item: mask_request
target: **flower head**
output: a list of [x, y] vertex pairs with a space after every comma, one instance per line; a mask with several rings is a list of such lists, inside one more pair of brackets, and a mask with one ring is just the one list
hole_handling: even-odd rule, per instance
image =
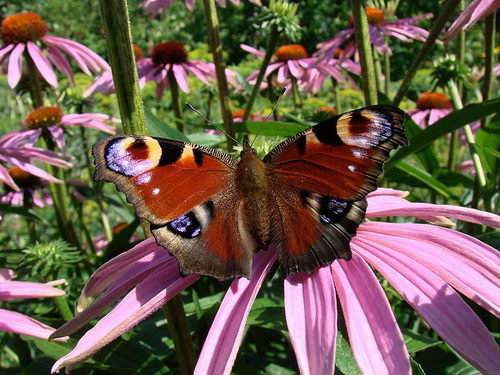
[[[409, 18], [405, 18], [387, 21], [383, 10], [375, 8], [365, 8], [366, 12], [370, 38], [372, 43], [379, 53], [392, 55], [392, 51], [384, 40], [384, 36], [394, 37], [406, 42], [417, 41], [425, 41], [429, 33], [416, 25], [420, 20], [432, 17], [432, 13]], [[349, 23], [349, 28], [338, 32], [333, 39], [318, 44], [319, 51], [318, 56], [322, 58], [329, 59], [333, 57], [338, 48], [346, 44], [344, 54], [349, 56], [355, 51], [356, 47], [354, 40], [354, 30], [351, 17]]]
[[52, 136], [57, 145], [60, 149], [64, 149], [64, 132], [62, 127], [80, 126], [97, 130], [110, 134], [115, 134], [115, 127], [111, 124], [120, 121], [112, 117], [98, 113], [94, 113], [74, 114], [64, 115], [62, 109], [55, 107], [39, 107], [29, 113], [22, 124], [29, 129], [17, 131], [29, 135], [33, 139], [38, 139], [44, 130], [48, 131]]
[[6, 184], [4, 184], [4, 194], [0, 194], [0, 203], [18, 206], [31, 206], [42, 207], [53, 204], [52, 198], [50, 194], [43, 189], [46, 185], [46, 181], [16, 166], [7, 169], [10, 176], [19, 189], [18, 192]]
[[309, 57], [308, 53], [304, 47], [298, 44], [289, 44], [291, 45], [286, 45], [279, 47], [275, 54], [278, 60], [284, 62], [291, 60], [297, 60], [304, 59]]
[[[482, 242], [459, 232], [427, 224], [368, 222], [359, 227], [358, 234], [351, 242], [353, 257], [351, 261], [339, 260], [330, 265], [319, 268], [311, 275], [303, 273], [287, 277], [284, 282], [286, 318], [291, 340], [301, 373], [322, 374], [333, 373], [337, 330], [337, 297], [342, 307], [350, 342], [357, 363], [363, 373], [410, 373], [409, 355], [386, 296], [369, 264], [379, 271], [440, 336], [474, 366], [487, 373], [497, 373], [500, 350], [484, 325], [454, 289], [460, 292], [494, 314], [499, 314], [500, 306], [498, 281], [500, 261], [495, 250]], [[165, 302], [198, 279], [199, 275], [179, 276], [177, 261], [150, 238], [105, 264], [94, 273], [81, 294], [78, 306], [79, 314], [55, 332], [53, 338], [73, 333], [125, 295], [115, 307], [81, 338], [74, 349], [55, 363], [53, 372], [65, 367], [69, 369], [92, 355], [102, 347], [139, 323]], [[257, 252], [253, 264], [253, 279], [235, 279], [228, 290], [216, 316], [202, 350], [194, 374], [229, 374], [242, 340], [246, 319], [257, 294], [276, 259], [273, 249]], [[420, 219], [441, 222], [448, 217], [499, 227], [500, 219], [497, 215], [460, 207], [409, 202], [404, 199], [405, 193], [389, 189], [379, 189], [368, 196], [367, 218], [394, 216], [413, 216]]]
[[443, 117], [445, 117], [453, 111], [452, 104], [448, 97], [444, 94], [435, 92], [426, 92], [421, 94], [417, 102], [417, 109], [407, 111], [410, 115], [415, 123], [424, 128], [431, 125]]
[[[0, 301], [61, 296], [65, 294], [63, 290], [55, 288], [53, 285], [57, 285], [66, 282], [62, 280], [46, 284], [22, 281], [11, 281], [15, 276], [14, 271], [7, 269], [0, 269]], [[13, 311], [4, 309], [0, 309], [0, 331], [9, 332], [31, 336], [46, 339], [54, 332], [54, 329], [32, 318], [20, 313]], [[66, 341], [69, 338], [65, 337], [58, 340]]]
[[23, 68], [23, 56], [31, 59], [41, 76], [51, 85], [56, 87], [58, 83], [55, 72], [54, 67], [69, 78], [73, 83], [73, 71], [66, 55], [72, 58], [84, 73], [90, 75], [91, 71], [110, 70], [109, 66], [103, 59], [90, 49], [74, 41], [58, 37], [47, 35], [48, 27], [38, 14], [30, 12], [8, 15], [2, 22], [1, 37], [5, 44], [0, 50], [0, 62], [8, 59], [7, 73], [9, 86], [13, 88], [17, 85], [21, 77]]
[[[163, 16], [166, 10], [171, 7], [176, 0], [146, 0], [141, 3], [142, 8], [144, 6], [144, 13], [147, 15], [155, 16], [159, 15]], [[194, 9], [195, 1], [193, 0], [184, 0], [185, 5], [188, 10], [191, 11]], [[216, 0], [218, 4], [222, 7], [226, 7], [226, 0]], [[248, 0], [252, 3], [256, 5], [261, 5], [261, 0]], [[235, 5], [240, 5], [240, 0], [229, 0]]]

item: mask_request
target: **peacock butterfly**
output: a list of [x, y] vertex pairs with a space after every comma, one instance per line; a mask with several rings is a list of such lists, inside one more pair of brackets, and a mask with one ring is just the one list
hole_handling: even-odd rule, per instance
[[367, 205], [365, 198], [368, 193], [376, 189], [376, 181], [391, 150], [407, 143], [403, 126], [405, 113], [396, 107], [377, 105], [348, 112], [321, 122], [287, 139], [275, 147], [261, 160], [249, 144], [245, 143], [238, 162], [229, 155], [218, 150], [179, 141], [144, 136], [128, 135], [111, 136], [99, 142], [92, 148], [97, 167], [94, 179], [113, 182], [135, 208], [137, 216], [148, 221], [158, 244], [164, 247], [176, 257], [184, 274], [195, 273], [214, 276], [219, 279], [238, 277], [251, 278], [253, 254], [273, 244], [284, 275], [294, 274], [303, 271], [312, 272], [316, 267], [332, 263], [336, 259], [351, 259], [349, 243], [364, 218]]

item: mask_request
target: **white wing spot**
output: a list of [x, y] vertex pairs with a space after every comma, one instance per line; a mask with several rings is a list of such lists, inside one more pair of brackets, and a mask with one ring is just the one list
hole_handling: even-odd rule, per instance
[[357, 169], [355, 168], [357, 167], [350, 165], [347, 167], [349, 171], [353, 172]]
[[155, 195], [159, 194], [160, 190], [159, 188], [155, 188], [153, 189], [152, 190], [152, 194]]

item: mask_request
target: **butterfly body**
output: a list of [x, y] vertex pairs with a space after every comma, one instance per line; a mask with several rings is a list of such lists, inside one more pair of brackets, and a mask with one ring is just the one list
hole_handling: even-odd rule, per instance
[[312, 272], [316, 267], [330, 263], [337, 259], [351, 259], [349, 243], [363, 219], [366, 208], [365, 196], [376, 188], [376, 180], [391, 149], [407, 143], [402, 126], [404, 115], [399, 109], [388, 106], [373, 106], [343, 114], [322, 122], [286, 140], [277, 146], [262, 160], [248, 144], [244, 144], [239, 163], [228, 155], [216, 150], [183, 142], [142, 136], [117, 136], [106, 138], [95, 145], [93, 150], [97, 167], [95, 179], [114, 182], [134, 206], [139, 217], [148, 220], [157, 242], [176, 256], [184, 273], [198, 273], [214, 276], [220, 279], [243, 276], [251, 278], [252, 258], [256, 251], [273, 246], [285, 275], [303, 271]]

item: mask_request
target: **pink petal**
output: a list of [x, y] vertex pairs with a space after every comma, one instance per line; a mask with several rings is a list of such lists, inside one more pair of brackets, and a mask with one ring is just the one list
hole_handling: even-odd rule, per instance
[[19, 42], [16, 46], [11, 53], [9, 57], [8, 70], [8, 83], [11, 88], [14, 88], [20, 80], [22, 73], [22, 61], [23, 53], [25, 49], [25, 44]]
[[20, 168], [34, 175], [51, 182], [58, 183], [62, 183], [62, 181], [54, 177], [45, 171], [31, 164], [28, 159], [17, 157], [19, 158], [14, 158], [3, 155], [3, 159]]
[[179, 64], [172, 64], [172, 70], [175, 77], [177, 83], [183, 92], [184, 91], [185, 93], [189, 93], [189, 87], [186, 73], [183, 67]]
[[57, 126], [52, 126], [48, 127], [48, 131], [50, 132], [54, 139], [58, 148], [62, 150], [64, 149], [64, 132], [61, 127], [56, 125]]
[[377, 196], [388, 196], [405, 197], [409, 195], [409, 191], [403, 191], [390, 188], [378, 188], [378, 189], [372, 192], [367, 195], [367, 198], [371, 198]]
[[455, 37], [460, 31], [465, 30], [476, 22], [481, 18], [485, 17], [493, 12], [500, 7], [500, 0], [473, 0], [469, 5], [465, 11], [457, 18], [449, 29], [446, 33], [446, 38], [448, 42]]
[[[353, 240], [350, 246], [380, 272], [402, 296], [443, 339], [475, 367], [488, 374], [500, 373], [500, 350], [485, 326], [468, 305], [462, 300], [460, 296], [439, 277], [427, 268], [398, 252], [388, 250], [374, 241]], [[399, 242], [394, 240], [394, 246], [398, 246]]]
[[255, 48], [245, 44], [240, 44], [240, 48], [259, 57], [263, 58], [265, 56], [265, 52], [263, 52]]
[[19, 191], [19, 188], [10, 175], [7, 169], [1, 165], [0, 166], [0, 180], [11, 188], [15, 191]]
[[15, 45], [13, 44], [7, 44], [6, 46], [0, 49], [0, 61], [13, 49]]
[[14, 271], [10, 269], [0, 269], [0, 282], [5, 281], [11, 280], [11, 279], [15, 278], [16, 275]]
[[287, 63], [289, 69], [291, 73], [295, 78], [299, 79], [302, 77], [303, 73], [296, 61], [292, 60], [289, 60]]
[[0, 300], [7, 300], [22, 299], [35, 298], [48, 297], [61, 296], [65, 294], [63, 290], [55, 288], [51, 286], [44, 284], [32, 282], [20, 281], [6, 281], [4, 282], [0, 282]]
[[44, 57], [41, 50], [33, 42], [29, 41], [27, 43], [27, 48], [28, 52], [41, 75], [51, 86], [56, 87], [58, 86], [57, 78], [51, 66], [49, 61]]
[[[46, 339], [50, 336], [54, 329], [27, 316], [17, 312], [1, 309], [0, 310], [0, 331], [10, 332], [20, 334]], [[58, 341], [65, 341], [69, 338], [64, 338]]]
[[357, 363], [362, 373], [367, 374], [410, 374], [411, 370], [408, 353], [406, 349], [402, 335], [385, 294], [374, 274], [365, 262], [357, 254], [353, 253], [353, 257], [350, 261], [338, 260], [331, 265], [332, 274], [346, 322], [350, 345]]
[[246, 320], [252, 304], [268, 272], [275, 260], [274, 251], [268, 250], [258, 252], [253, 260], [253, 271], [252, 280], [248, 280], [244, 278], [235, 279], [228, 290], [213, 322], [204, 344], [193, 375], [217, 374], [222, 375], [226, 375], [230, 373], [243, 337], [243, 332]]
[[411, 115], [413, 121], [421, 127], [424, 128], [427, 126], [428, 126], [428, 121], [426, 121], [426, 119], [430, 113], [430, 110], [418, 110], [412, 114]]
[[77, 364], [82, 362], [103, 347], [121, 335], [134, 327], [168, 301], [194, 282], [199, 279], [198, 275], [181, 276], [177, 273], [172, 273], [171, 267], [167, 266], [153, 273], [125, 296], [123, 300], [80, 339], [74, 349], [55, 363], [52, 369], [52, 373], [56, 372], [65, 367], [69, 370]]
[[63, 74], [67, 76], [72, 84], [75, 84], [73, 72], [69, 63], [66, 57], [56, 48], [52, 46], [47, 47], [48, 57], [52, 62]]
[[335, 289], [330, 267], [326, 266], [315, 270], [312, 275], [301, 273], [295, 276], [289, 276], [285, 279], [284, 286], [286, 319], [290, 337], [301, 375], [328, 374], [333, 374], [334, 370], [337, 328], [337, 315]]

